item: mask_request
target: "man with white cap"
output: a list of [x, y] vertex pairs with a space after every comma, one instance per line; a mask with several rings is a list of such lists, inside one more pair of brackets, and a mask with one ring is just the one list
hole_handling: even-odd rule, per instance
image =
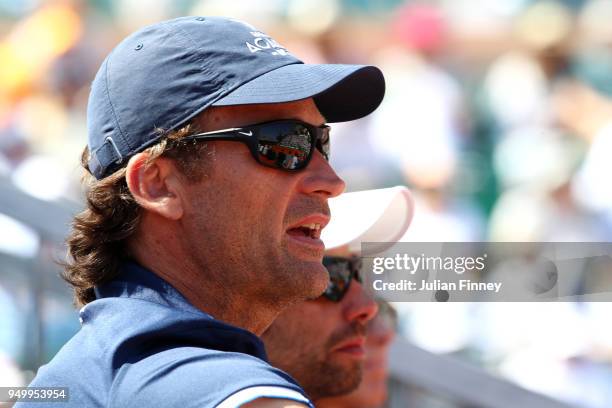
[[280, 368], [294, 377], [314, 402], [322, 398], [346, 394], [357, 388], [361, 380], [365, 353], [364, 348], [366, 339], [367, 323], [374, 318], [377, 312], [377, 304], [362, 286], [359, 257], [361, 242], [374, 242], [381, 243], [375, 251], [383, 251], [402, 236], [411, 222], [413, 211], [412, 198], [407, 188], [399, 186], [391, 188], [350, 193], [329, 200], [333, 218], [322, 236], [328, 248], [324, 261], [330, 275], [330, 282], [326, 291], [321, 297], [301, 303], [284, 311], [262, 336], [271, 364]]

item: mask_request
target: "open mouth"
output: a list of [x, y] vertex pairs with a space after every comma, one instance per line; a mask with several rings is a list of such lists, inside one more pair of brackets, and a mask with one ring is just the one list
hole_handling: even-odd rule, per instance
[[325, 247], [324, 243], [321, 239], [321, 231], [325, 228], [329, 221], [329, 217], [324, 214], [313, 213], [303, 218], [296, 220], [295, 223], [288, 225], [286, 231], [291, 247], [296, 251], [307, 257], [313, 261], [321, 262], [321, 258]]
[[288, 234], [295, 237], [302, 237], [314, 239], [320, 239], [321, 233], [321, 224], [315, 223], [311, 223], [309, 224], [304, 224], [297, 227], [291, 228], [287, 230]]

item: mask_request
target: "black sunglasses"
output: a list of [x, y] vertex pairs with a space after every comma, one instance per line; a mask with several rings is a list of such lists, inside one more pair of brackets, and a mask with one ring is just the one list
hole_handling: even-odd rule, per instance
[[321, 152], [325, 160], [329, 160], [329, 135], [330, 127], [325, 125], [317, 127], [297, 120], [280, 120], [239, 127], [189, 135], [184, 139], [201, 140], [218, 140], [239, 141], [246, 144], [255, 160], [262, 165], [289, 171], [298, 171], [304, 169], [312, 158], [315, 148]]
[[358, 257], [350, 257], [352, 258], [324, 256], [323, 260], [323, 264], [327, 269], [330, 277], [330, 281], [327, 288], [323, 294], [328, 300], [335, 302], [340, 302], [348, 291], [352, 280], [354, 279], [361, 283], [362, 283], [361, 269], [362, 265], [361, 259]]

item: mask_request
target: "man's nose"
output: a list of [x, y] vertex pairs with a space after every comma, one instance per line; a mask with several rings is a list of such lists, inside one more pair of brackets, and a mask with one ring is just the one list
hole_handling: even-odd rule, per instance
[[315, 151], [310, 162], [304, 171], [304, 177], [302, 183], [302, 187], [305, 192], [310, 194], [314, 193], [323, 195], [327, 198], [331, 198], [339, 195], [345, 190], [346, 184], [335, 172], [319, 151]]
[[361, 283], [353, 281], [343, 301], [345, 303], [343, 312], [345, 319], [349, 322], [358, 322], [362, 324], [366, 324], [375, 317], [378, 311], [378, 305], [374, 300], [365, 290]]

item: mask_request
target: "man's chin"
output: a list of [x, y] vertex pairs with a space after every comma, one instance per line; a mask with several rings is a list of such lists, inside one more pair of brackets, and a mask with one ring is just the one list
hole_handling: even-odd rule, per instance
[[338, 370], [334, 379], [335, 383], [329, 391], [331, 396], [343, 395], [352, 392], [358, 388], [362, 379], [362, 368], [360, 364], [350, 364], [350, 365]]
[[303, 279], [299, 279], [303, 282], [302, 286], [303, 292], [303, 300], [314, 300], [321, 296], [328, 286], [329, 280], [329, 276], [327, 271], [321, 262], [300, 262], [303, 266], [294, 272], [303, 274]]
[[296, 377], [299, 382], [302, 378], [305, 390], [314, 401], [319, 399], [339, 396], [347, 394], [358, 388], [362, 378], [362, 372], [361, 365], [348, 364], [344, 361], [332, 361], [329, 359], [316, 367], [312, 367], [308, 371], [308, 375], [305, 374], [300, 377]]

